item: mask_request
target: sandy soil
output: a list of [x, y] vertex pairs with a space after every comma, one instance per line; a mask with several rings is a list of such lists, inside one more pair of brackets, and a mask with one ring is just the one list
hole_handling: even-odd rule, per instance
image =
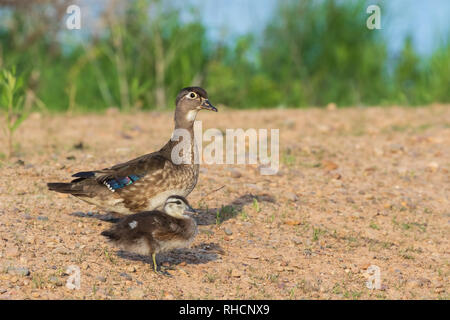
[[[99, 232], [111, 226], [104, 213], [72, 197], [47, 191], [45, 184], [50, 181], [66, 181], [77, 171], [102, 168], [157, 149], [169, 138], [172, 127], [172, 113], [145, 113], [124, 116], [111, 109], [106, 115], [52, 116], [33, 114], [23, 125], [16, 136], [18, 154], [12, 160], [0, 160], [0, 299], [406, 299], [449, 299], [450, 143], [450, 105], [435, 105], [428, 108], [357, 108], [338, 110], [294, 110], [202, 112], [197, 119], [203, 120], [203, 128], [280, 128], [281, 171], [276, 176], [261, 176], [255, 166], [202, 166], [199, 183], [188, 199], [199, 212], [196, 216], [200, 231], [191, 248], [157, 256], [171, 276], [161, 276], [152, 272], [151, 258], [118, 251], [105, 242]], [[66, 289], [67, 269], [71, 264], [81, 268], [81, 290]], [[372, 265], [379, 267], [382, 288], [373, 290], [366, 288], [367, 268]], [[4, 152], [5, 140], [2, 135], [0, 143]]]

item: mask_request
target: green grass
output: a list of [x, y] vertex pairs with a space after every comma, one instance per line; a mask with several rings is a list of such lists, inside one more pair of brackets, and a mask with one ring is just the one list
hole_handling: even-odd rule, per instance
[[373, 222], [368, 226], [371, 228], [376, 230], [380, 230], [380, 227], [376, 224]]
[[6, 120], [0, 119], [0, 125], [6, 136], [7, 140], [6, 150], [8, 160], [15, 152], [16, 146], [17, 144], [13, 141], [14, 135], [25, 119], [29, 116], [31, 105], [25, 101], [24, 80], [22, 76], [16, 76], [15, 67], [10, 70], [6, 69], [0, 69], [0, 114]]
[[325, 234], [325, 231], [319, 228], [314, 228], [313, 226], [313, 235], [312, 240], [314, 241], [318, 241], [320, 237], [321, 236]]
[[205, 276], [205, 280], [210, 283], [214, 283], [217, 279], [217, 275], [212, 273], [207, 273]]
[[32, 278], [32, 283], [34, 288], [39, 289], [43, 289], [45, 284], [43, 276], [39, 273], [34, 272]]
[[278, 281], [279, 277], [279, 274], [275, 274], [276, 273], [272, 274], [269, 274], [268, 277], [269, 281], [273, 283], [279, 282]]
[[281, 158], [281, 162], [286, 165], [290, 167], [295, 165], [297, 161], [296, 157], [292, 154], [286, 153], [286, 152], [282, 154]]
[[105, 257], [107, 258], [107, 260], [113, 264], [115, 264], [115, 260], [114, 259], [106, 248], [105, 248], [103, 252]]
[[219, 209], [217, 209], [216, 214], [216, 225], [219, 225], [224, 221], [228, 219], [236, 216], [238, 212], [237, 211], [232, 205], [226, 205], [228, 206], [223, 206]]
[[258, 214], [261, 211], [258, 200], [255, 198], [253, 198], [253, 207]]
[[247, 221], [249, 217], [246, 211], [244, 210], [242, 210], [239, 215], [240, 219], [244, 221]]

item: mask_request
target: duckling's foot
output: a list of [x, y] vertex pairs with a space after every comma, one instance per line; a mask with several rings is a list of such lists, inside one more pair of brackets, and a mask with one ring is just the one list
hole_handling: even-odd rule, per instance
[[158, 275], [170, 277], [172, 277], [172, 275], [168, 272], [167, 271], [165, 267], [160, 267], [159, 271], [158, 268], [153, 268], [153, 271]]
[[164, 267], [160, 266], [160, 270], [158, 270], [158, 267], [156, 261], [156, 255], [154, 252], [152, 255], [153, 265], [153, 269], [156, 274], [165, 276], [172, 277], [171, 274], [166, 271], [166, 267]]
[[175, 270], [175, 268], [162, 266], [160, 267], [161, 271], [165, 274], [164, 275], [171, 277], [173, 276], [167, 271], [170, 270]]
[[160, 269], [162, 270], [156, 271], [155, 270], [156, 274], [163, 276], [169, 277], [171, 278], [173, 277], [169, 272], [164, 269]]

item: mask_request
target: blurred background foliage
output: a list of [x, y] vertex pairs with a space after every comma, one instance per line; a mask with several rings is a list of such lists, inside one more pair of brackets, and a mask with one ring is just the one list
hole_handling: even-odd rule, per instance
[[[281, 1], [260, 36], [248, 33], [231, 42], [210, 39], [194, 5], [181, 9], [169, 1], [148, 0], [108, 1], [104, 7], [96, 9], [96, 26], [87, 33], [83, 24], [81, 30], [66, 30], [65, 23], [67, 18], [66, 9], [73, 1], [18, 0], [14, 1], [0, 0], [0, 68], [15, 68], [26, 80], [27, 91], [37, 106], [53, 111], [99, 111], [113, 106], [126, 110], [173, 108], [174, 98], [180, 88], [191, 85], [200, 85], [207, 89], [213, 102], [235, 108], [257, 108], [323, 106], [332, 103], [343, 106], [385, 105], [389, 104], [418, 105], [450, 102], [450, 43], [448, 29], [441, 44], [430, 56], [423, 57], [415, 52], [410, 36], [406, 38], [400, 54], [394, 58], [388, 56], [386, 42], [379, 32], [366, 29], [366, 1]], [[188, 12], [190, 19], [184, 18]]]

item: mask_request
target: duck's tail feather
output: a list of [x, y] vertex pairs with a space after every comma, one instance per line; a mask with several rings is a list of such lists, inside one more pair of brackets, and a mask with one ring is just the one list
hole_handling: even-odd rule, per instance
[[83, 178], [91, 178], [95, 177], [95, 173], [97, 173], [94, 171], [86, 171], [82, 172], [79, 172], [72, 175], [72, 177]]
[[83, 191], [83, 186], [72, 183], [47, 183], [48, 188], [49, 190], [61, 193], [66, 193], [71, 194], [76, 196], [80, 196], [87, 195], [86, 191], [84, 189]]

